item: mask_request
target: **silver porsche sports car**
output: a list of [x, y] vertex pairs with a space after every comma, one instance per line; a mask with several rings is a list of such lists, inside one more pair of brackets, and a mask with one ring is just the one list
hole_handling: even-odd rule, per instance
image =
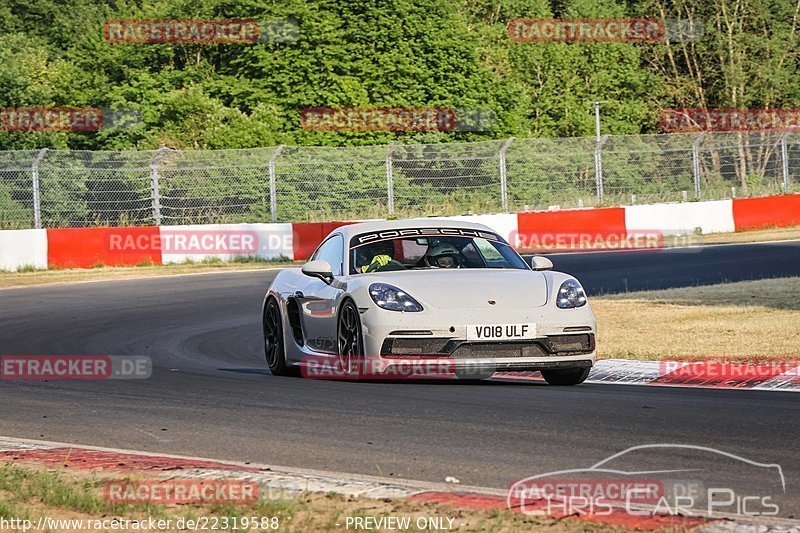
[[529, 264], [493, 230], [478, 223], [413, 220], [371, 222], [342, 226], [328, 235], [303, 267], [281, 270], [270, 286], [263, 303], [263, 329], [267, 364], [274, 375], [321, 375], [321, 367], [334, 377], [377, 378], [381, 376], [415, 377], [445, 374], [470, 379], [490, 377], [494, 372], [537, 371], [552, 385], [572, 385], [584, 382], [595, 359], [595, 320], [580, 282], [566, 274], [552, 271], [552, 263], [544, 257], [532, 257]]

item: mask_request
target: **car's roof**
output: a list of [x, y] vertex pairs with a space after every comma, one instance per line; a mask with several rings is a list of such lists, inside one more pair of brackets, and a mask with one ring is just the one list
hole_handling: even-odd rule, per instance
[[337, 232], [341, 232], [346, 239], [348, 239], [355, 235], [377, 231], [400, 229], [425, 228], [453, 228], [477, 230], [497, 233], [487, 226], [482, 224], [452, 219], [428, 218], [417, 218], [415, 219], [370, 221], [342, 226], [333, 231]]

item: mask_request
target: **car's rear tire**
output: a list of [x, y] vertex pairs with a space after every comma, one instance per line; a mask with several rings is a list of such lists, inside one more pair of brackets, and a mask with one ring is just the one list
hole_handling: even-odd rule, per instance
[[345, 377], [356, 379], [360, 377], [364, 366], [364, 356], [363, 333], [358, 309], [353, 301], [348, 299], [343, 302], [341, 306], [337, 323], [337, 335], [338, 357], [340, 369]]
[[551, 385], [562, 386], [570, 386], [579, 384], [584, 382], [587, 378], [591, 369], [587, 367], [569, 370], [542, 370], [541, 373], [546, 382]]
[[263, 327], [265, 354], [268, 367], [274, 376], [297, 376], [298, 373], [296, 369], [287, 365], [285, 354], [284, 338], [280, 308], [275, 298], [271, 297], [267, 300], [264, 311]]

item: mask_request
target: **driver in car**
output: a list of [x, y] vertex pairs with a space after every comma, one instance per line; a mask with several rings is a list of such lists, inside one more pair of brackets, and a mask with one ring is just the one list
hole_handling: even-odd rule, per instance
[[436, 268], [459, 268], [462, 264], [460, 252], [453, 246], [449, 244], [437, 244], [428, 249], [425, 256], [425, 262], [429, 267]]
[[390, 241], [385, 241], [366, 245], [358, 249], [356, 255], [357, 272], [362, 273], [374, 272], [381, 268], [386, 266], [393, 262], [394, 253], [394, 244]]

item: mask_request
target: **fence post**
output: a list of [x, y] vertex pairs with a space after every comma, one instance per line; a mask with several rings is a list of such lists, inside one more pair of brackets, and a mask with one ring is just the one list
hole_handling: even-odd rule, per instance
[[391, 145], [388, 151], [385, 164], [386, 164], [387, 190], [387, 202], [388, 212], [389, 216], [394, 215], [394, 198], [393, 175], [393, 154], [397, 145], [397, 141]]
[[286, 145], [280, 145], [272, 155], [269, 161], [269, 188], [270, 202], [271, 222], [277, 222], [277, 206], [276, 183], [275, 161], [285, 146]]
[[790, 190], [789, 170], [788, 159], [788, 153], [787, 140], [791, 132], [786, 132], [781, 139], [781, 147], [782, 169], [782, 174], [784, 182], [784, 192], [789, 194]]
[[160, 160], [163, 156], [165, 148], [163, 144], [157, 151], [155, 156], [151, 162], [150, 167], [151, 195], [151, 201], [154, 223], [157, 227], [161, 225], [160, 197], [159, 186], [159, 178], [158, 167]]
[[41, 220], [41, 196], [39, 174], [39, 165], [41, 161], [45, 156], [48, 150], [47, 148], [43, 148], [38, 153], [31, 167], [32, 175], [33, 202], [34, 220], [34, 227], [37, 229], [41, 229], [42, 225]]
[[501, 187], [501, 207], [504, 212], [508, 210], [507, 178], [506, 155], [507, 150], [515, 139], [514, 137], [510, 137], [502, 146], [499, 151], [500, 189]]
[[699, 154], [699, 144], [703, 141], [705, 134], [703, 131], [692, 144], [693, 171], [693, 175], [695, 191], [695, 197], [699, 199], [701, 196], [700, 169]]
[[594, 156], [595, 160], [596, 184], [596, 191], [598, 204], [603, 201], [604, 193], [604, 187], [602, 169], [602, 158], [601, 151], [602, 147], [608, 139], [609, 134], [597, 139]]

